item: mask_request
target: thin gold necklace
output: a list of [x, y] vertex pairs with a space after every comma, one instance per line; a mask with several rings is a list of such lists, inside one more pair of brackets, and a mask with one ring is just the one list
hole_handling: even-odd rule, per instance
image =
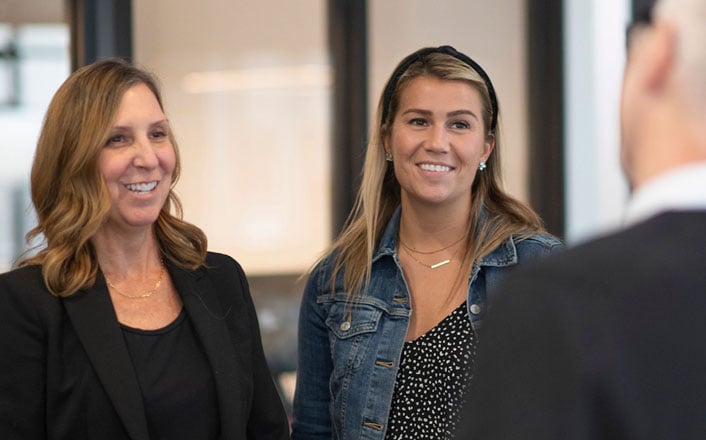
[[164, 276], [165, 270], [163, 262], [161, 262], [160, 268], [160, 272], [159, 277], [152, 289], [148, 290], [142, 294], [133, 296], [126, 294], [122, 292], [106, 277], [105, 277], [107, 285], [111, 288], [118, 294], [124, 297], [132, 299], [145, 299], [150, 297], [158, 290], [161, 285]]
[[400, 244], [407, 250], [418, 254], [425, 255], [429, 255], [440, 252], [449, 248], [457, 244], [466, 238], [466, 234], [460, 238], [452, 243], [436, 250], [430, 251], [420, 251], [415, 249], [415, 248], [408, 245], [399, 237]]
[[413, 260], [422, 265], [430, 269], [436, 269], [452, 262], [451, 258], [440, 261], [431, 265], [423, 262], [416, 258], [405, 245], [403, 245], [403, 249]]

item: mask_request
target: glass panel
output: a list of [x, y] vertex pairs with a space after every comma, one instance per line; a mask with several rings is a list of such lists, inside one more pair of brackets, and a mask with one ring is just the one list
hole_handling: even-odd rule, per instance
[[630, 19], [630, 2], [626, 0], [603, 2], [585, 2], [578, 0], [566, 0], [564, 4], [565, 10], [565, 109], [566, 132], [565, 138], [566, 220], [566, 239], [569, 244], [579, 243], [595, 236], [604, 234], [620, 226], [623, 220], [624, 207], [628, 197], [628, 188], [620, 167], [619, 100], [625, 56], [625, 27]]
[[329, 139], [331, 74], [325, 39], [325, 2], [321, 0], [276, 3], [223, 0], [209, 0], [196, 3], [189, 0], [153, 0], [134, 3], [135, 62], [153, 71], [162, 79], [167, 111], [179, 141], [184, 167], [182, 179], [177, 188], [185, 207], [185, 217], [206, 231], [211, 249], [231, 254], [243, 264], [249, 275], [302, 273], [330, 241]]
[[[29, 198], [29, 173], [38, 135], [46, 108], [55, 91], [68, 75], [70, 70], [69, 47], [69, 29], [65, 23], [35, 23], [39, 20], [58, 19], [62, 14], [47, 15], [44, 9], [39, 16], [33, 16], [30, 10], [21, 8], [6, 18], [9, 22], [0, 23], [0, 134], [0, 210], [3, 214], [0, 218], [0, 271], [8, 270], [18, 255], [25, 250], [24, 235], [34, 224]], [[54, 3], [61, 4], [57, 2], [47, 2], [47, 6], [51, 11]]]

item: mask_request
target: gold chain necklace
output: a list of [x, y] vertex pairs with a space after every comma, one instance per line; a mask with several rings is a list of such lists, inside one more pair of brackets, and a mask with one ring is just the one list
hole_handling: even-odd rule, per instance
[[154, 294], [158, 290], [161, 285], [164, 276], [165, 270], [163, 262], [161, 264], [159, 277], [152, 289], [148, 290], [142, 294], [134, 296], [126, 294], [122, 292], [106, 277], [105, 277], [107, 285], [111, 288], [118, 294], [124, 297], [132, 299], [144, 299], [148, 298]]
[[460, 238], [452, 243], [439, 249], [431, 251], [420, 251], [415, 249], [415, 248], [408, 245], [399, 237], [400, 244], [407, 250], [418, 254], [425, 255], [429, 255], [440, 252], [444, 250], [448, 249], [457, 244], [466, 238], [466, 234]]
[[403, 245], [403, 249], [413, 260], [422, 265], [430, 269], [436, 269], [452, 262], [452, 259], [446, 259], [430, 265], [421, 261], [414, 256], [407, 247], [408, 246]]

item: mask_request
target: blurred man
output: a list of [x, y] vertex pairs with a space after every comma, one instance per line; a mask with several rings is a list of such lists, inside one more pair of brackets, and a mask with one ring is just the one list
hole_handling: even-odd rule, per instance
[[633, 27], [629, 36], [629, 48], [621, 101], [622, 165], [633, 190], [627, 211], [628, 229], [580, 246], [520, 271], [504, 286], [482, 332], [475, 378], [459, 439], [706, 439], [706, 0], [658, 0], [650, 23]]

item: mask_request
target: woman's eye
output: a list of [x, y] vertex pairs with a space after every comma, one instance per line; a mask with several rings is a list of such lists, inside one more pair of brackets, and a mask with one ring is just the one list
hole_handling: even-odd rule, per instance
[[108, 140], [108, 144], [117, 144], [122, 143], [126, 141], [126, 137], [124, 135], [118, 134], [119, 135], [114, 135], [110, 136]]
[[428, 122], [424, 119], [420, 118], [414, 118], [409, 121], [410, 125], [419, 126], [425, 126], [427, 123]]
[[152, 138], [157, 139], [163, 138], [167, 136], [166, 132], [161, 130], [160, 130], [153, 132], [151, 135]]
[[468, 122], [464, 121], [455, 121], [450, 125], [455, 129], [466, 129], [470, 128], [470, 124]]

